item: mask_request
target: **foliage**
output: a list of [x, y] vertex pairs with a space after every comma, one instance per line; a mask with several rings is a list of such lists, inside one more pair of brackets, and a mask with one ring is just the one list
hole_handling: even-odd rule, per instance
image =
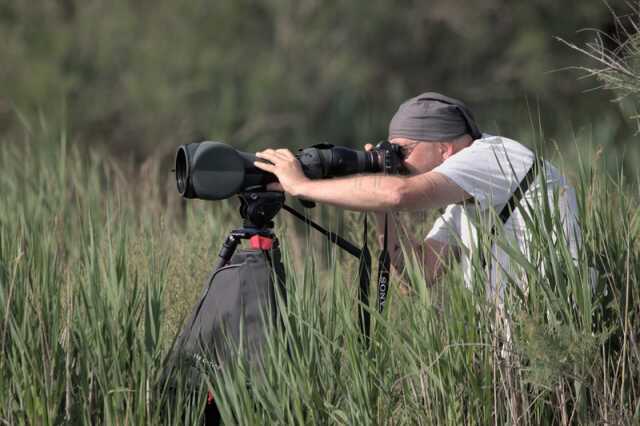
[[[540, 207], [531, 218], [535, 251], [531, 261], [514, 256], [531, 287], [525, 296], [514, 285], [507, 293], [511, 325], [496, 320], [495, 305], [487, 299], [480, 269], [473, 289], [465, 288], [459, 269], [454, 269], [437, 289], [428, 289], [418, 265], [410, 263], [408, 277], [414, 291], [407, 296], [394, 291], [383, 317], [373, 313], [374, 335], [370, 351], [362, 347], [357, 326], [354, 264], [331, 254], [325, 267], [320, 260], [322, 251], [288, 233], [283, 242], [288, 268], [288, 305], [285, 311], [286, 333], [270, 336], [263, 370], [247, 369], [240, 363], [208, 378], [228, 424], [467, 424], [506, 423], [549, 424], [636, 423], [639, 419], [638, 284], [640, 265], [637, 193], [627, 193], [592, 167], [579, 167], [578, 187], [584, 244], [577, 261], [548, 233], [557, 219], [553, 208]], [[152, 172], [132, 183], [107, 156], [94, 153], [85, 158], [62, 137], [53, 144], [52, 136], [35, 125], [21, 144], [0, 145], [0, 280], [0, 419], [10, 424], [157, 424], [196, 423], [205, 399], [190, 400], [181, 390], [169, 393], [160, 386], [163, 360], [181, 321], [200, 292], [200, 286], [227, 226], [233, 223], [233, 211], [225, 204], [191, 203], [185, 212], [166, 210], [161, 196], [144, 188], [156, 181]], [[589, 278], [593, 266], [599, 277], [593, 292]]]
[[[581, 62], [547, 39], [545, 28], [560, 36], [585, 22], [604, 28], [605, 4], [545, 2], [513, 5], [498, 1], [444, 2], [323, 2], [286, 0], [176, 3], [116, 0], [112, 2], [63, 0], [37, 5], [21, 0], [0, 3], [0, 133], [0, 357], [0, 421], [9, 424], [196, 424], [205, 398], [191, 399], [181, 386], [170, 392], [161, 385], [162, 362], [184, 317], [200, 292], [200, 285], [235, 214], [229, 203], [178, 202], [162, 158], [164, 148], [189, 139], [213, 136], [228, 139], [243, 147], [275, 143], [300, 145], [323, 139], [346, 144], [381, 136], [393, 105], [429, 85], [471, 100], [485, 123], [522, 93], [539, 99], [540, 114], [567, 117], [557, 112], [576, 105], [568, 87], [572, 75], [544, 71]], [[584, 242], [575, 260], [556, 233], [559, 219], [553, 205], [541, 203], [527, 219], [533, 232], [531, 260], [510, 252], [530, 287], [525, 293], [514, 281], [505, 293], [504, 311], [486, 297], [483, 270], [476, 269], [475, 285], [467, 289], [456, 267], [437, 288], [428, 288], [418, 264], [408, 262], [409, 295], [393, 289], [383, 317], [373, 312], [374, 336], [370, 350], [361, 345], [356, 314], [355, 264], [309, 237], [297, 238], [292, 223], [280, 214], [277, 223], [288, 269], [288, 305], [284, 311], [285, 333], [270, 336], [263, 370], [248, 369], [242, 364], [209, 375], [203, 385], [214, 391], [227, 424], [637, 424], [640, 420], [640, 353], [638, 349], [640, 260], [638, 186], [625, 180], [624, 162], [637, 165], [636, 157], [620, 150], [617, 121], [604, 113], [590, 134], [576, 133], [572, 145], [541, 136], [547, 147], [555, 145], [576, 185]], [[632, 21], [614, 18], [621, 38], [612, 46], [605, 35], [579, 51], [603, 60], [603, 68], [590, 71], [626, 100], [637, 102], [637, 33]], [[135, 142], [139, 154], [157, 151], [144, 161], [117, 162], [103, 148], [79, 149], [78, 144], [108, 143], [116, 153]], [[341, 226], [350, 239], [359, 241], [354, 214], [343, 217]], [[36, 110], [54, 118], [52, 127], [28, 120]], [[58, 129], [71, 127], [73, 139]], [[507, 239], [497, 242], [510, 251]]]
[[511, 134], [530, 129], [525, 99], [544, 115], [547, 129], [587, 125], [595, 115], [606, 116], [617, 132], [625, 126], [614, 109], [605, 113], [598, 107], [606, 98], [600, 93], [583, 94], [573, 72], [552, 72], [584, 61], [583, 56], [552, 40], [557, 35], [579, 43], [584, 39], [574, 30], [587, 26], [609, 30], [613, 23], [605, 4], [599, 0], [583, 2], [559, 2], [550, 0], [512, 3], [498, 0], [399, 2], [387, 0], [338, 2], [276, 0], [228, 1], [196, 0], [177, 5], [173, 1], [89, 0], [59, 0], [35, 4], [26, 0], [2, 0], [0, 4], [0, 133], [21, 132], [16, 114], [33, 115], [39, 111], [82, 144], [106, 143], [117, 155], [170, 155], [177, 144], [205, 138], [223, 140], [247, 149], [273, 145], [299, 147], [322, 141], [345, 145], [360, 146], [386, 137], [386, 125], [400, 101], [424, 91], [437, 90], [468, 100], [483, 129]]
[[596, 69], [592, 66], [578, 67], [590, 77], [595, 77], [602, 82], [602, 88], [612, 91], [616, 94], [616, 101], [625, 104], [627, 110], [632, 109], [636, 120], [640, 119], [637, 114], [638, 104], [638, 96], [640, 92], [640, 28], [637, 23], [640, 15], [640, 5], [631, 8], [631, 13], [623, 15], [617, 15], [612, 11], [615, 30], [612, 34], [607, 34], [600, 31], [595, 31], [595, 38], [583, 47], [562, 40], [572, 48], [588, 57], [596, 64]]

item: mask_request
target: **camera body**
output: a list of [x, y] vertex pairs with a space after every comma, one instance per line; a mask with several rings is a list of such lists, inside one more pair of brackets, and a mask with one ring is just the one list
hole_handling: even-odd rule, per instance
[[404, 156], [401, 147], [396, 144], [392, 144], [388, 141], [381, 141], [374, 147], [374, 152], [377, 152], [380, 158], [382, 173], [387, 174], [404, 174], [406, 171], [403, 165]]
[[[253, 154], [239, 151], [224, 143], [207, 141], [179, 146], [176, 156], [175, 171], [178, 191], [183, 197], [211, 200], [221, 200], [245, 191], [250, 188], [255, 190], [277, 180], [276, 176], [255, 167], [254, 161], [262, 161]], [[403, 172], [403, 155], [399, 146], [386, 141], [378, 143], [372, 151], [363, 151], [327, 144], [320, 144], [298, 150], [296, 156], [306, 176], [312, 179], [322, 179], [362, 173], [374, 173], [397, 174]]]

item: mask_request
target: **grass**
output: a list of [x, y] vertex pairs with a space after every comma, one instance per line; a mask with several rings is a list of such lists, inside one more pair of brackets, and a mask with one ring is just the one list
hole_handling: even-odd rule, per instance
[[[529, 219], [534, 232], [532, 261], [516, 256], [518, 267], [530, 282], [528, 294], [511, 285], [506, 296], [510, 338], [505, 340], [504, 321], [497, 320], [495, 305], [487, 300], [480, 270], [474, 286], [466, 288], [456, 267], [435, 289], [428, 289], [417, 264], [409, 264], [406, 278], [415, 291], [403, 296], [393, 288], [383, 317], [371, 312], [374, 323], [371, 349], [361, 346], [356, 315], [356, 262], [301, 231], [282, 213], [277, 224], [288, 269], [288, 305], [284, 311], [285, 333], [270, 336], [261, 371], [240, 364], [208, 376], [227, 424], [636, 424], [640, 421], [640, 378], [638, 278], [640, 274], [638, 187], [598, 172], [598, 159], [588, 156], [588, 167], [578, 164], [570, 171], [576, 178], [584, 243], [576, 262], [551, 233], [558, 218], [551, 206], [539, 205]], [[189, 400], [184, 392], [167, 393], [159, 385], [163, 362], [183, 319], [198, 296], [224, 236], [237, 222], [231, 203], [180, 202], [166, 182], [171, 178], [152, 161], [142, 167], [118, 165], [99, 152], [80, 152], [62, 137], [40, 128], [27, 131], [23, 141], [3, 141], [0, 152], [0, 422], [6, 424], [195, 424], [205, 399]], [[359, 214], [346, 214], [342, 229], [358, 228]], [[592, 267], [599, 274], [593, 289], [589, 278]], [[347, 232], [351, 240], [360, 241], [357, 230]]]

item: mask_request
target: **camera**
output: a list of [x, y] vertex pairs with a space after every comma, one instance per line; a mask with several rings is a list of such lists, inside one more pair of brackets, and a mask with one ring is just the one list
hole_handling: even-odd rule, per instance
[[[178, 191], [183, 197], [210, 200], [221, 200], [243, 192], [250, 188], [254, 190], [266, 187], [268, 183], [277, 181], [276, 176], [254, 166], [254, 161], [264, 161], [253, 154], [239, 151], [228, 145], [221, 142], [207, 141], [182, 145], [177, 149], [175, 171]], [[378, 143], [372, 151], [363, 151], [327, 144], [320, 144], [298, 150], [296, 157], [300, 163], [304, 174], [311, 179], [320, 179], [344, 176], [361, 173], [377, 173], [396, 174], [405, 172], [402, 166], [403, 156], [399, 146], [385, 141]]]

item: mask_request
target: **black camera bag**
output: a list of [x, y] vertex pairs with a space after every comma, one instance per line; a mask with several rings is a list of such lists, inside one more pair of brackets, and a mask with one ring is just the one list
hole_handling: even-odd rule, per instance
[[[202, 295], [184, 325], [174, 344], [169, 360], [167, 373], [175, 368], [179, 368], [188, 388], [195, 391], [200, 384], [202, 375], [210, 373], [213, 368], [219, 369], [232, 362], [237, 355], [237, 349], [241, 344], [243, 358], [252, 366], [259, 364], [268, 328], [278, 324], [278, 314], [276, 292], [280, 294], [281, 300], [285, 301], [284, 283], [285, 276], [279, 248], [275, 244], [271, 250], [251, 249], [238, 249], [228, 263], [212, 272], [205, 284]], [[213, 402], [214, 396], [209, 395], [209, 403]]]

